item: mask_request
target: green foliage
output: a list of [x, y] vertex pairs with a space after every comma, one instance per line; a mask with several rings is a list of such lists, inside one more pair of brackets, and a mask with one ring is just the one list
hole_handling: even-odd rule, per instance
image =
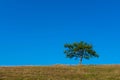
[[82, 41], [80, 42], [76, 42], [72, 44], [65, 44], [64, 47], [67, 48], [64, 52], [65, 53], [67, 58], [75, 58], [73, 57], [77, 58], [75, 59], [80, 58], [80, 65], [82, 63], [82, 59], [85, 58], [86, 59], [90, 59], [92, 57], [99, 57], [99, 55], [95, 52], [97, 51], [93, 50], [93, 46], [92, 45]]

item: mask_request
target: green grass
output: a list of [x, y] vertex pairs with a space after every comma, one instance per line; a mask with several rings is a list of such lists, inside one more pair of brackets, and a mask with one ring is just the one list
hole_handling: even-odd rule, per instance
[[25, 66], [19, 67], [21, 66], [17, 67], [0, 67], [0, 80], [120, 80], [120, 65], [95, 65], [97, 66], [93, 65], [79, 66], [71, 66], [58, 65], [54, 66]]

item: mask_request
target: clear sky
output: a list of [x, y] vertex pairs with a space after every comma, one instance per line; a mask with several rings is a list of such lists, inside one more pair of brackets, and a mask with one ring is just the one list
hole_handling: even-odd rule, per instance
[[84, 60], [83, 63], [86, 64], [120, 64], [120, 1], [118, 0], [0, 0], [0, 65], [42, 65], [63, 64], [77, 64], [78, 60], [71, 59], [71, 60], [66, 58], [63, 52], [64, 52], [64, 44], [66, 43], [70, 43], [82, 41], [85, 41], [93, 45], [94, 48], [100, 56], [98, 59], [94, 58], [93, 58], [89, 60]]

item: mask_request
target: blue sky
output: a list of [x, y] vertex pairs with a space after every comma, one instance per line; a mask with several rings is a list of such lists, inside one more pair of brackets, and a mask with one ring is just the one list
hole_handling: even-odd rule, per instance
[[64, 64], [77, 64], [78, 60], [71, 59], [67, 59], [63, 53], [64, 49], [64, 44], [66, 43], [70, 43], [82, 41], [85, 41], [93, 45], [94, 48], [100, 56], [98, 59], [94, 58], [93, 58], [89, 60], [84, 60], [83, 63], [86, 64], [120, 64], [120, 26], [120, 1], [116, 0], [0, 0], [0, 65], [43, 65]]

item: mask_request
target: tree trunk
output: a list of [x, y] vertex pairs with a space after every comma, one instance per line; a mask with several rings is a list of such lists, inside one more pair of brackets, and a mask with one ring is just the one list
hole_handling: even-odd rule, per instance
[[80, 55], [80, 65], [82, 65], [82, 61], [84, 52], [84, 50], [80, 51], [81, 54]]
[[82, 57], [80, 57], [80, 65], [82, 65]]

